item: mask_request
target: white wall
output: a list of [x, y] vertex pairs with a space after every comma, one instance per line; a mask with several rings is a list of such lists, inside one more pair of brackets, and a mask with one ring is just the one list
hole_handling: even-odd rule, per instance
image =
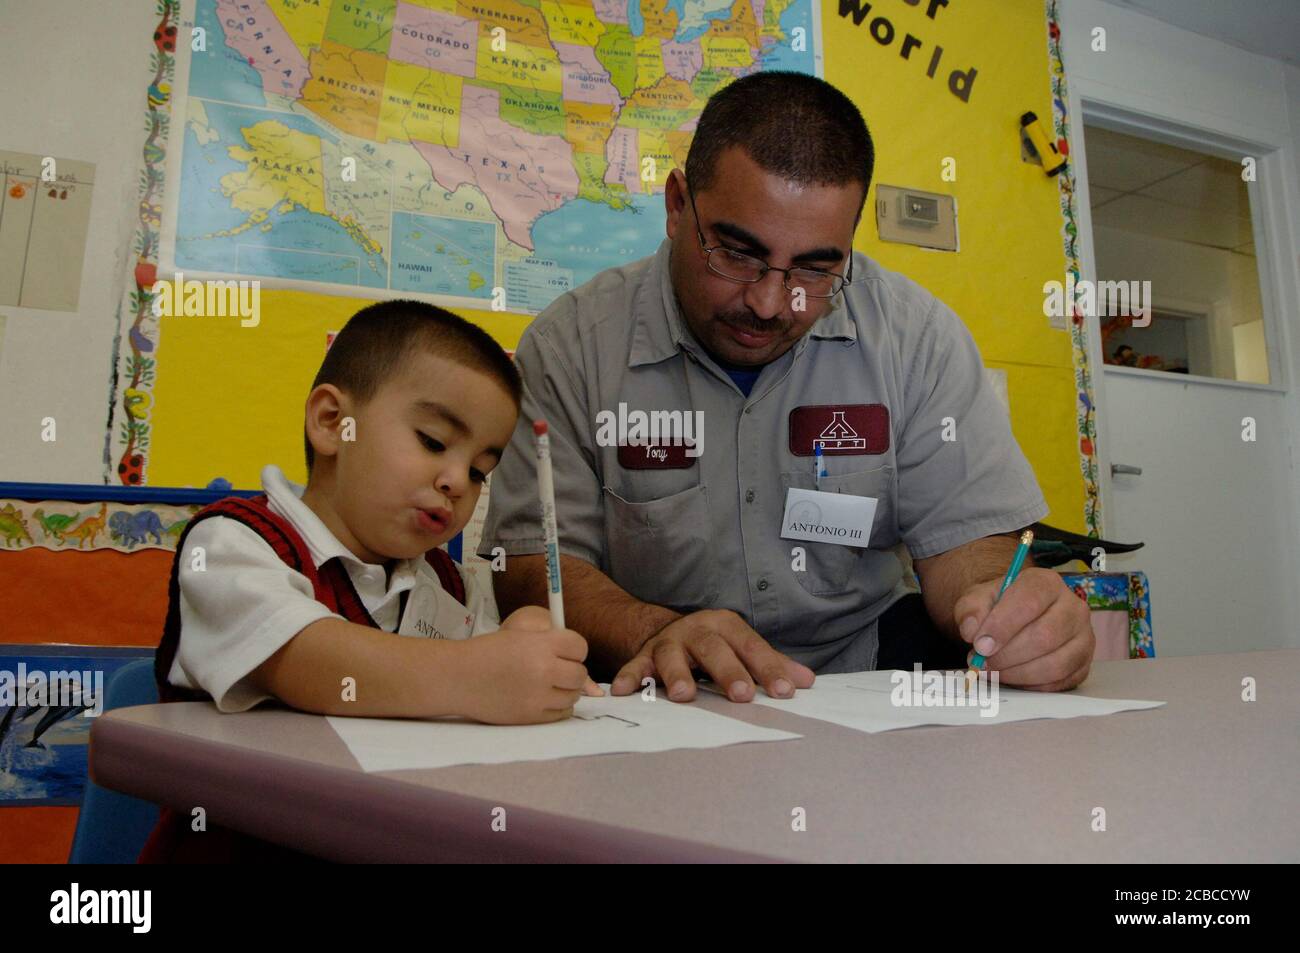
[[[87, 249], [82, 273], [78, 312], [66, 313], [0, 306], [8, 318], [0, 351], [0, 480], [100, 483], [104, 475], [102, 457], [109, 409], [112, 342], [116, 331], [116, 309], [124, 291], [140, 170], [152, 34], [157, 18], [150, 0], [0, 0], [0, 130], [0, 149], [94, 162], [95, 173]], [[41, 419], [55, 417], [57, 439], [51, 443], [41, 440]]]
[[[1157, 654], [1178, 655], [1300, 645], [1300, 460], [1296, 438], [1300, 431], [1300, 347], [1300, 177], [1295, 153], [1300, 146], [1300, 70], [1095, 0], [1063, 0], [1063, 31], [1075, 134], [1081, 126], [1081, 98], [1107, 104], [1152, 124], [1161, 120], [1260, 145], [1260, 168], [1276, 175], [1274, 191], [1264, 191], [1257, 236], [1281, 254], [1262, 301], [1274, 313], [1275, 389], [1192, 383], [1172, 375], [1139, 375], [1111, 369], [1098, 374], [1099, 449], [1103, 465], [1105, 534], [1123, 540], [1146, 535], [1151, 546], [1135, 556], [1111, 561], [1109, 568], [1141, 568], [1150, 574]], [[1090, 250], [1091, 214], [1084, 202], [1079, 215], [1086, 278], [1098, 272]], [[1109, 462], [1137, 463], [1144, 476], [1109, 479]], [[1250, 444], [1240, 440], [1242, 417], [1255, 419], [1259, 439]], [[1090, 44], [1094, 27], [1106, 29], [1107, 51], [1093, 53]], [[1087, 168], [1078, 139], [1073, 142], [1076, 165]]]

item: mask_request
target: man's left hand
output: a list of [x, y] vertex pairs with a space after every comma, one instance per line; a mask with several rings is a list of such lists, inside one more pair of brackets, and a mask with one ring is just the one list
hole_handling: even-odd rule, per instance
[[1000, 682], [1016, 688], [1041, 691], [1064, 691], [1079, 686], [1088, 675], [1096, 644], [1087, 604], [1066, 586], [1058, 573], [1044, 568], [1026, 568], [998, 601], [996, 597], [1002, 580], [993, 580], [971, 587], [956, 602], [953, 612], [963, 639], [986, 657], [985, 670], [998, 670]]

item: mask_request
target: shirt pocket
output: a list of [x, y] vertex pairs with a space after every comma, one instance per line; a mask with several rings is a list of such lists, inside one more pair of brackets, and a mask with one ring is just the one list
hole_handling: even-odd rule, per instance
[[612, 580], [637, 598], [650, 603], [686, 611], [710, 607], [718, 593], [718, 572], [712, 552], [710, 514], [705, 486], [699, 485], [662, 498], [641, 502], [629, 502], [607, 487], [603, 488], [609, 573]]
[[[870, 537], [870, 549], [888, 549], [892, 536], [892, 499], [894, 470], [888, 466], [866, 471], [822, 477], [818, 487], [811, 471], [811, 460], [806, 468], [781, 474], [783, 491], [782, 511], [789, 488], [818, 489], [824, 492], [870, 497], [877, 500]], [[826, 596], [842, 594], [860, 584], [853, 575], [862, 571], [864, 548], [790, 539], [785, 541], [792, 547], [803, 547], [806, 555], [806, 570], [793, 573], [801, 586], [811, 595]]]

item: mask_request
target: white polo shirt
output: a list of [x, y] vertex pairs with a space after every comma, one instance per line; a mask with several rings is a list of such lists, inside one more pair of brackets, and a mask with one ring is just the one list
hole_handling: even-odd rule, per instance
[[[199, 522], [186, 538], [185, 552], [180, 555], [179, 589], [181, 630], [177, 654], [168, 677], [172, 685], [209, 692], [222, 712], [242, 712], [271, 697], [252, 685], [247, 676], [309, 624], [324, 618], [343, 618], [316, 600], [310, 579], [286, 565], [268, 542], [238, 520], [216, 515]], [[316, 569], [338, 556], [367, 611], [382, 630], [419, 637], [464, 639], [498, 629], [499, 615], [491, 589], [478, 584], [471, 573], [457, 565], [465, 584], [467, 605], [463, 606], [443, 589], [435, 571], [422, 557], [396, 562], [389, 578], [382, 566], [365, 563], [349, 552], [301, 499], [304, 488], [287, 480], [279, 468], [270, 464], [262, 470], [262, 482], [270, 510], [290, 523], [303, 539]], [[197, 571], [195, 555], [201, 546], [204, 567]], [[407, 593], [405, 613], [400, 617], [403, 595]]]

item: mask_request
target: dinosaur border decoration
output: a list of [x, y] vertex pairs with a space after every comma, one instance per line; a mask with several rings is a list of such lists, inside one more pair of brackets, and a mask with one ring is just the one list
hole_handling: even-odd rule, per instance
[[54, 550], [111, 550], [129, 552], [145, 549], [175, 550], [181, 531], [200, 506], [196, 505], [132, 504], [113, 502], [76, 502], [53, 500], [35, 501], [0, 499], [0, 553], [35, 548]]

